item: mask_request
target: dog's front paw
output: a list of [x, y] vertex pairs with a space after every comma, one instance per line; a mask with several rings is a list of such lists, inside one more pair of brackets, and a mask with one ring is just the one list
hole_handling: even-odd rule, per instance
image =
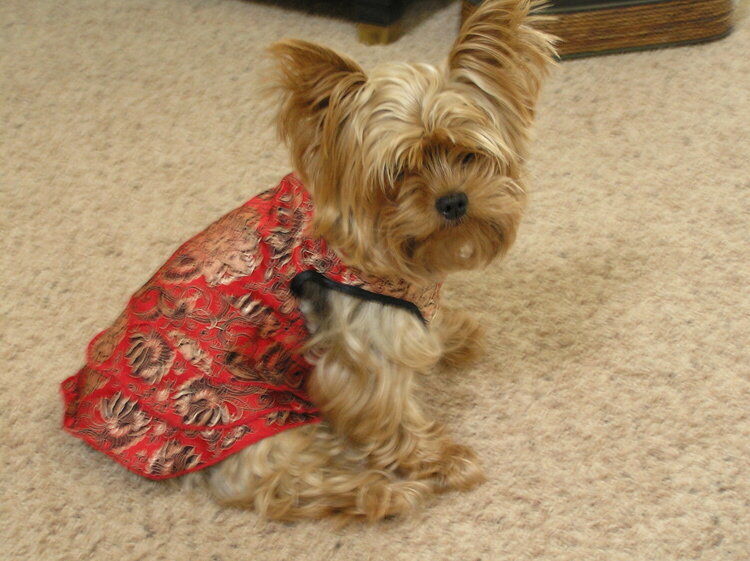
[[449, 368], [465, 366], [477, 360], [482, 353], [484, 346], [484, 330], [475, 319], [464, 312], [456, 310], [446, 310], [441, 314], [438, 324], [438, 329], [442, 338], [444, 351], [440, 363]]
[[362, 517], [371, 522], [382, 519], [405, 514], [415, 509], [431, 492], [430, 486], [424, 482], [414, 481], [382, 481], [361, 487], [357, 495], [356, 508], [344, 514], [356, 518]]
[[437, 476], [438, 490], [445, 491], [452, 490], [467, 491], [484, 482], [486, 478], [475, 453], [468, 447], [458, 444], [450, 444], [443, 451]]

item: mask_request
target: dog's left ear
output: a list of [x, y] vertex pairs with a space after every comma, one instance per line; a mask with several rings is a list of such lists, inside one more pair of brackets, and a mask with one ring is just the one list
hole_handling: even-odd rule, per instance
[[520, 117], [520, 126], [528, 126], [531, 122], [542, 79], [546, 73], [547, 66], [555, 57], [554, 38], [534, 28], [534, 24], [543, 17], [529, 14], [539, 8], [539, 0], [486, 0], [465, 22], [449, 56], [449, 73], [452, 80], [475, 88], [512, 122]]
[[280, 95], [282, 101], [278, 116], [278, 127], [281, 138], [290, 146], [296, 168], [303, 176], [312, 171], [308, 169], [311, 157], [319, 151], [324, 133], [329, 137], [339, 123], [336, 116], [341, 114], [350, 98], [366, 81], [365, 71], [354, 61], [324, 46], [301, 40], [288, 39], [276, 43], [268, 49], [275, 62], [276, 74], [273, 91]]

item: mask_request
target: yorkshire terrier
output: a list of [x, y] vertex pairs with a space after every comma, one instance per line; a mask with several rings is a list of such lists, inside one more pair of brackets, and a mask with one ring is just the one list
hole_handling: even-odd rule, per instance
[[356, 62], [325, 47], [300, 40], [283, 40], [269, 49], [275, 64], [275, 89], [281, 100], [277, 126], [290, 149], [296, 171], [184, 244], [132, 299], [114, 324], [91, 341], [85, 367], [63, 382], [64, 428], [138, 474], [154, 479], [178, 478], [188, 486], [204, 485], [220, 502], [251, 507], [273, 519], [317, 518], [327, 515], [375, 520], [407, 512], [431, 495], [451, 489], [468, 490], [484, 480], [476, 455], [467, 447], [454, 442], [442, 425], [428, 417], [422, 405], [418, 377], [444, 365], [457, 369], [480, 353], [481, 327], [463, 312], [437, 308], [439, 287], [450, 272], [479, 268], [504, 255], [513, 243], [526, 201], [524, 165], [539, 87], [554, 54], [553, 38], [534, 28], [536, 5], [528, 0], [495, 0], [484, 3], [465, 23], [443, 70], [426, 64], [385, 63], [367, 74]]

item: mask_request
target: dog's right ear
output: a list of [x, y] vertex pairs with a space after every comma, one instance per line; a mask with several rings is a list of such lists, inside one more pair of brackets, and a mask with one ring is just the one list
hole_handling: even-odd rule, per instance
[[324, 129], [337, 126], [327, 116], [339, 115], [348, 98], [366, 82], [365, 72], [356, 62], [324, 46], [302, 40], [288, 39], [273, 44], [268, 50], [275, 63], [275, 76], [272, 92], [280, 96], [281, 102], [278, 115], [278, 128], [280, 136], [290, 146], [297, 171], [306, 176], [310, 157], [320, 149]]

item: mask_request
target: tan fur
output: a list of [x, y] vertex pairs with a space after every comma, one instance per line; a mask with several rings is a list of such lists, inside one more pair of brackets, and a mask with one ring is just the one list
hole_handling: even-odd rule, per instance
[[[528, 0], [487, 1], [464, 26], [443, 70], [424, 64], [387, 63], [368, 74], [353, 61], [322, 46], [289, 39], [270, 48], [277, 65], [276, 89], [282, 99], [278, 122], [280, 134], [289, 145], [296, 169], [313, 196], [315, 233], [324, 237], [348, 264], [372, 274], [406, 279], [417, 285], [442, 281], [449, 272], [480, 267], [505, 253], [513, 243], [527, 197], [523, 171], [534, 107], [545, 68], [554, 56], [551, 38], [533, 29]], [[443, 426], [427, 417], [420, 402], [419, 376], [433, 371], [440, 364], [456, 368], [476, 359], [481, 347], [481, 329], [468, 315], [443, 309], [427, 327], [407, 311], [332, 292], [306, 302], [303, 309], [314, 334], [307, 347], [314, 367], [309, 383], [310, 396], [322, 412], [324, 423], [286, 431], [253, 445], [212, 468], [184, 477], [187, 483], [201, 482], [222, 502], [252, 507], [271, 518], [290, 519], [331, 515], [372, 520], [409, 511], [432, 494], [450, 489], [467, 490], [484, 480], [473, 451], [452, 441]], [[435, 200], [456, 190], [468, 195], [467, 215], [451, 222], [436, 211]]]

